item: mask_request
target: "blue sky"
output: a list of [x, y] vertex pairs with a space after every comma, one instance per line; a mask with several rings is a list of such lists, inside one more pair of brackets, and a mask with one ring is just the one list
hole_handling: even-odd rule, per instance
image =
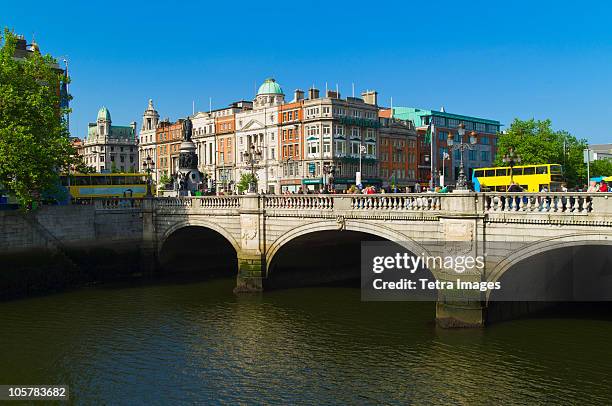
[[379, 91], [379, 104], [388, 105], [392, 96], [394, 105], [439, 109], [442, 105], [449, 112], [497, 119], [507, 125], [515, 118], [550, 118], [555, 128], [564, 129], [593, 143], [612, 142], [612, 129], [607, 118], [612, 117], [612, 26], [609, 22], [612, 6], [605, 2], [523, 1], [501, 2], [402, 1], [362, 2], [303, 1], [299, 2], [154, 2], [108, 1], [98, 2], [4, 2], [0, 9], [0, 24], [25, 35], [30, 40], [33, 33], [43, 52], [69, 59], [72, 81], [71, 134], [83, 137], [88, 122], [94, 120], [99, 106], [107, 106], [116, 125], [140, 120], [149, 98], [153, 98], [160, 115], [173, 120], [191, 113], [193, 100], [197, 110], [208, 110], [209, 97], [213, 97], [213, 108], [220, 108], [235, 100], [254, 98], [254, 87], [269, 76], [276, 78], [289, 98], [296, 87], [305, 89], [314, 84], [323, 90], [326, 81], [331, 89], [338, 83], [343, 96], [351, 94], [351, 83], [355, 83], [356, 93], [369, 88]]

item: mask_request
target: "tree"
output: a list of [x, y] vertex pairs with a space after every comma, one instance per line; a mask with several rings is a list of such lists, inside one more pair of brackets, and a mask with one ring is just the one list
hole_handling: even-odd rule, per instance
[[512, 148], [521, 158], [521, 164], [562, 164], [564, 169], [564, 176], [570, 187], [586, 181], [586, 167], [583, 162], [583, 150], [587, 144], [586, 140], [577, 138], [565, 131], [553, 131], [550, 120], [524, 120], [515, 119], [507, 131], [499, 135], [497, 147], [496, 166], [506, 166], [502, 160], [504, 155]]
[[252, 173], [248, 172], [246, 173], [242, 173], [239, 182], [237, 183], [237, 187], [238, 191], [242, 193], [243, 192], [249, 189], [249, 185], [252, 181], [253, 182], [257, 185], [257, 181], [256, 178]]
[[602, 177], [612, 176], [612, 159], [607, 158], [605, 159], [600, 159], [590, 162], [590, 176], [595, 177], [604, 176]]
[[14, 58], [17, 41], [17, 36], [6, 28], [0, 38], [0, 184], [14, 194], [22, 206], [27, 207], [45, 191], [57, 185], [59, 172], [69, 170], [70, 166], [76, 164], [76, 154], [69, 141], [67, 124], [63, 118], [69, 109], [60, 107], [60, 91], [63, 74], [57, 67], [56, 61], [49, 55], [42, 55], [36, 51], [29, 54], [27, 58], [18, 60]]

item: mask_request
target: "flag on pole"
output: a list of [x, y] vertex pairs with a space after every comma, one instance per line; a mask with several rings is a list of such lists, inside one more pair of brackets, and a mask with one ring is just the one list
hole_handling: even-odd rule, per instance
[[433, 140], [433, 137], [435, 133], [435, 129], [433, 121], [433, 117], [431, 117], [431, 122], [429, 126], [428, 127], [425, 138], [425, 142], [429, 144], [431, 144]]

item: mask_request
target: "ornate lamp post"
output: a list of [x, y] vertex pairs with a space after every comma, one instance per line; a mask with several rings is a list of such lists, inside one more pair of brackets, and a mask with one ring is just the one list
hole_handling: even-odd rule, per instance
[[458, 137], [458, 143], [455, 142], [452, 132], [449, 133], [447, 143], [449, 150], [458, 150], [460, 153], [460, 167], [459, 174], [457, 182], [456, 189], [464, 191], [469, 190], [467, 186], [467, 180], [464, 169], [463, 155], [465, 150], [473, 150], [476, 143], [476, 132], [472, 131], [469, 138], [469, 143], [465, 142], [464, 143], [465, 125], [461, 122], [457, 129]]
[[503, 157], [502, 161], [510, 167], [510, 178], [511, 184], [513, 181], [513, 169], [516, 164], [520, 164], [521, 162], [521, 157], [517, 154], [514, 152], [513, 148], [510, 148], [507, 154]]
[[249, 185], [248, 193], [257, 193], [257, 183], [255, 175], [255, 167], [259, 162], [262, 158], [262, 152], [260, 149], [256, 149], [255, 145], [251, 143], [249, 150], [245, 151], [243, 154], [244, 159], [246, 164], [250, 166], [251, 177]]
[[143, 167], [144, 167], [147, 174], [147, 185], [146, 196], [148, 197], [152, 197], [152, 192], [151, 188], [152, 184], [152, 180], [151, 173], [155, 165], [155, 163], [153, 159], [149, 156], [147, 156], [147, 157], [143, 162]]

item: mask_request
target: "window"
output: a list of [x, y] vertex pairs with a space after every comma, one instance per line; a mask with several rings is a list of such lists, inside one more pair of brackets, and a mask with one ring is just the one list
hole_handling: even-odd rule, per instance
[[331, 143], [329, 142], [324, 142], [323, 145], [323, 150], [324, 154], [329, 154], [331, 151]]
[[539, 174], [547, 174], [548, 172], [548, 167], [546, 166], [538, 166], [536, 169], [536, 173]]
[[477, 159], [477, 151], [473, 150], [470, 150], [468, 156], [469, 156], [469, 160], [473, 161]]
[[366, 153], [371, 156], [375, 156], [376, 152], [375, 144], [373, 144], [369, 143], [368, 145], [367, 143], [367, 149]]
[[491, 177], [495, 176], [495, 170], [493, 169], [488, 169], [486, 170], [485, 171], [485, 177]]
[[359, 155], [360, 143], [361, 142], [357, 142], [353, 141], [351, 143], [351, 151], [350, 151], [352, 155]]
[[309, 155], [317, 155], [319, 152], [319, 142], [317, 141], [309, 141], [308, 144], [308, 151]]
[[481, 132], [485, 132], [486, 130], [486, 124], [482, 123], [475, 123], [475, 125], [476, 131]]
[[455, 150], [454, 157], [455, 160], [459, 160], [461, 159], [461, 155], [459, 150]]
[[503, 169], [496, 169], [495, 172], [495, 176], [507, 176], [507, 174], [508, 170], [505, 168]]
[[489, 151], [481, 151], [481, 160], [484, 161], [489, 161]]
[[336, 156], [342, 156], [346, 154], [346, 143], [343, 141], [337, 141], [336, 140], [335, 145]]
[[352, 127], [351, 130], [351, 136], [354, 137], [360, 137], [360, 129], [357, 127]]
[[366, 134], [366, 138], [373, 139], [374, 137], [374, 130], [370, 128], [368, 128]]
[[[445, 121], [446, 121], [444, 117], [440, 117], [436, 116], [434, 118], [434, 125], [437, 126], [444, 126], [446, 125]], [[427, 124], [429, 124], [428, 122]]]
[[488, 145], [489, 143], [489, 137], [487, 136], [484, 136], [480, 137], [480, 143], [484, 145]]
[[334, 127], [334, 131], [336, 135], [343, 136], [344, 134], [344, 126], [342, 125], [335, 125]]
[[448, 137], [448, 133], [444, 131], [439, 131], [438, 133], [438, 137], [439, 141], [447, 141]]
[[450, 119], [450, 118], [447, 120], [448, 124], [447, 126], [450, 128], [454, 128], [459, 126], [460, 122], [459, 120], [455, 119]]
[[535, 167], [525, 167], [524, 170], [523, 174], [526, 175], [531, 175], [535, 174]]
[[331, 130], [331, 126], [328, 124], [324, 124], [323, 127], [323, 132], [322, 130], [323, 135], [330, 135]]
[[329, 115], [330, 111], [330, 107], [322, 107], [322, 111], [324, 115]]

